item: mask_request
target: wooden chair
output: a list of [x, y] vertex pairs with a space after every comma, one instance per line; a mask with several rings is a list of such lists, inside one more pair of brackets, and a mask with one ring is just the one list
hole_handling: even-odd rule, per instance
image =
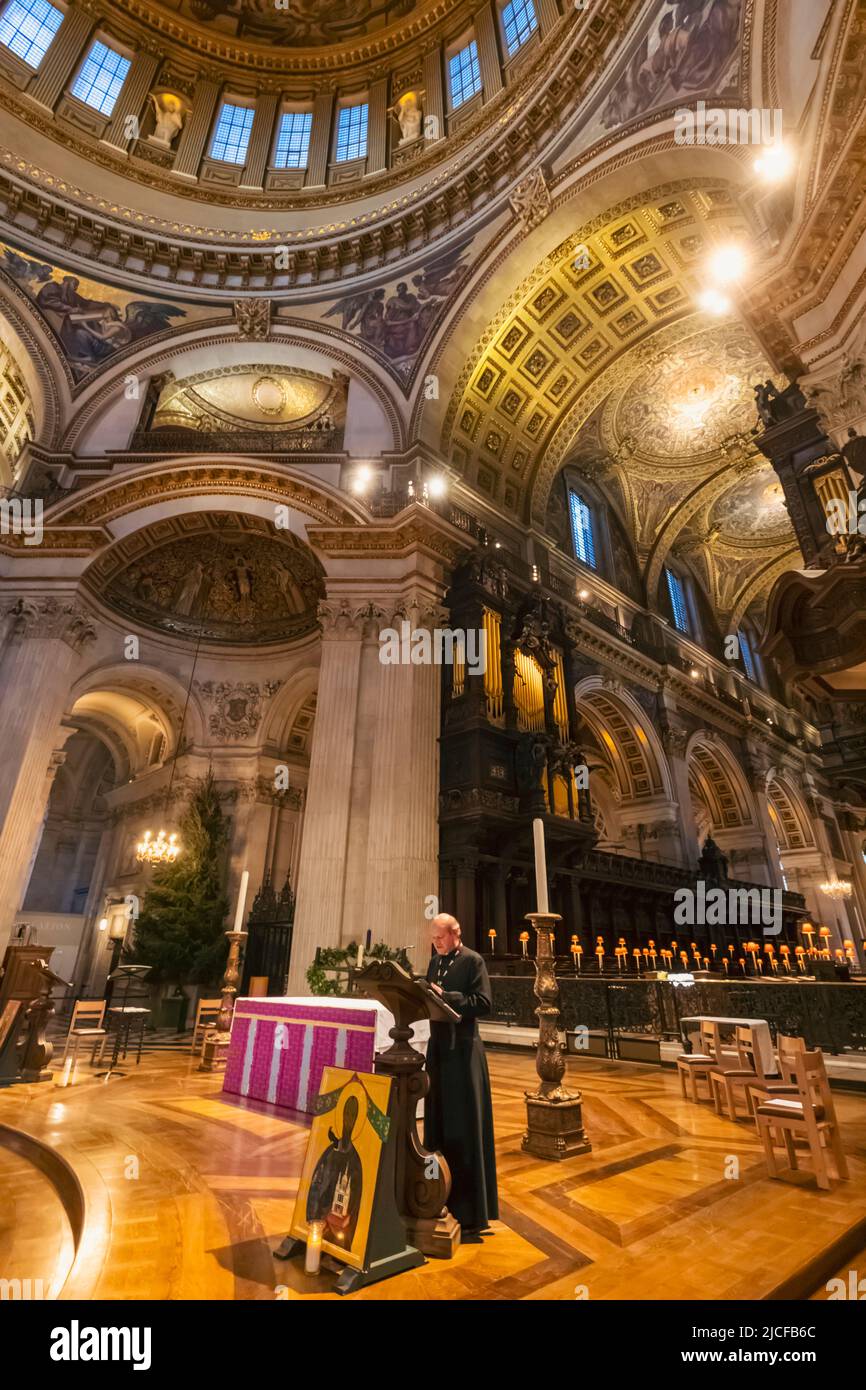
[[[700, 1023], [699, 1040], [699, 1051], [681, 1054], [677, 1059], [676, 1064], [680, 1079], [683, 1098], [689, 1099], [687, 1083], [691, 1082], [692, 1098], [697, 1104], [700, 1100], [698, 1089], [698, 1083], [703, 1080], [709, 1086], [709, 1074], [713, 1067], [717, 1065], [720, 1055], [719, 1024], [704, 1021]], [[711, 1093], [706, 1099], [712, 1099]]]
[[763, 1100], [782, 1095], [796, 1096], [798, 1092], [793, 1058], [807, 1050], [805, 1038], [778, 1033], [776, 1040], [777, 1064], [778, 1077], [762, 1080], [756, 1080], [748, 1085], [747, 1094], [751, 1116], [754, 1118], [756, 1106]]
[[[78, 1000], [74, 1004], [62, 1059], [64, 1065], [71, 1050], [74, 1065], [77, 1061], [78, 1050], [82, 1043], [93, 1046], [93, 1059], [99, 1042], [106, 1037], [106, 1030], [103, 1026], [106, 1005], [105, 1000]], [[83, 1024], [90, 1026], [78, 1026]]]
[[207, 999], [199, 998], [197, 1006], [191, 1049], [193, 1053], [201, 1052], [206, 1031], [214, 1025], [219, 1014], [222, 1004], [221, 998], [213, 999]]
[[[749, 1088], [752, 1083], [769, 1081], [772, 1077], [764, 1072], [759, 1053], [755, 1045], [751, 1026], [736, 1026], [735, 1041], [739, 1065], [726, 1068], [722, 1066], [713, 1068], [709, 1074], [709, 1082], [716, 1113], [721, 1116], [725, 1113], [722, 1102], [726, 1102], [728, 1112], [732, 1120], [738, 1120], [736, 1101], [738, 1092], [742, 1093], [748, 1118], [752, 1113], [752, 1106], [749, 1096]], [[771, 1079], [778, 1080], [782, 1079], [775, 1072]]]
[[[830, 1190], [830, 1176], [846, 1181], [849, 1175], [822, 1052], [815, 1050], [791, 1055], [797, 1088], [797, 1097], [777, 1096], [759, 1102], [756, 1107], [756, 1122], [765, 1152], [769, 1176], [779, 1177], [774, 1146], [774, 1133], [779, 1134], [786, 1150], [789, 1169], [799, 1172], [795, 1142], [799, 1138], [808, 1143], [817, 1184], [823, 1190]], [[832, 1155], [834, 1171], [831, 1175], [828, 1155]]]

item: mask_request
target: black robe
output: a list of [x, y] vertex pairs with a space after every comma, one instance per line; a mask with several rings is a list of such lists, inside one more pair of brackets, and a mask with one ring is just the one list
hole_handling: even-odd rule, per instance
[[[486, 1058], [476, 1020], [491, 1013], [491, 990], [486, 967], [481, 955], [462, 945], [452, 960], [441, 983], [445, 1002], [461, 1015], [460, 1023], [431, 1022], [431, 1036], [426, 1055], [431, 1088], [425, 1102], [425, 1148], [442, 1152], [451, 1170], [452, 1186], [448, 1207], [466, 1230], [482, 1229], [499, 1216], [491, 1092]], [[427, 981], [436, 982], [441, 957], [433, 955], [427, 973]]]

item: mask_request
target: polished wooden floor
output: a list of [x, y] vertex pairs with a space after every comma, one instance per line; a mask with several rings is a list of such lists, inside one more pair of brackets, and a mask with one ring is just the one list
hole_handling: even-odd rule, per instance
[[[452, 1262], [437, 1261], [351, 1296], [364, 1299], [723, 1299], [822, 1296], [824, 1281], [844, 1268], [866, 1244], [866, 1097], [840, 1093], [836, 1100], [853, 1179], [821, 1194], [807, 1175], [794, 1182], [768, 1180], [752, 1125], [719, 1119], [708, 1106], [683, 1102], [674, 1073], [654, 1067], [570, 1059], [570, 1081], [582, 1088], [592, 1153], [563, 1163], [544, 1163], [522, 1153], [523, 1093], [536, 1080], [530, 1055], [490, 1052], [502, 1218], [480, 1244], [464, 1245]], [[332, 1297], [333, 1276], [307, 1277], [297, 1261], [276, 1262], [270, 1253], [289, 1224], [307, 1136], [306, 1124], [222, 1100], [219, 1077], [203, 1075], [187, 1052], [157, 1052], [105, 1083], [82, 1064], [70, 1086], [46, 1083], [0, 1090], [0, 1278], [40, 1279], [63, 1297], [114, 1299], [288, 1299]], [[76, 1181], [58, 1179], [57, 1164]]]

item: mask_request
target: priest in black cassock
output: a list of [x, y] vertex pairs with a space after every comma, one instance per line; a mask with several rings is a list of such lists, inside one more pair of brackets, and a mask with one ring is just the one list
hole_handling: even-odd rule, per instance
[[481, 956], [461, 943], [461, 926], [453, 916], [441, 913], [431, 923], [434, 952], [426, 975], [430, 985], [460, 1016], [460, 1022], [431, 1022], [431, 1035], [427, 1053], [427, 1067], [431, 1088], [425, 1102], [425, 1148], [442, 1152], [451, 1171], [452, 1187], [448, 1207], [467, 1235], [481, 1233], [499, 1215], [496, 1173], [491, 1092], [485, 1052], [476, 1020], [491, 1013], [491, 991], [487, 969]]

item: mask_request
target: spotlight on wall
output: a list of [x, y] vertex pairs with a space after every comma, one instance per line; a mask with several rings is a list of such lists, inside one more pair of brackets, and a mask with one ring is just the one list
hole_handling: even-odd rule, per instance
[[689, 674], [691, 679], [696, 680], [700, 679], [701, 672], [695, 667], [691, 667]]
[[585, 602], [589, 599], [591, 595], [589, 590], [585, 588], [579, 590], [578, 596], [581, 601]]
[[778, 183], [785, 179], [791, 172], [794, 166], [794, 157], [792, 151], [782, 143], [778, 143], [765, 147], [762, 151], [760, 157], [755, 160], [754, 169], [761, 179], [769, 183]]
[[721, 316], [730, 312], [732, 307], [730, 299], [713, 288], [707, 288], [700, 293], [697, 301], [700, 308], [714, 315]]
[[439, 498], [445, 495], [447, 488], [447, 484], [445, 478], [440, 474], [431, 476], [427, 481], [426, 486], [428, 495], [433, 498]]
[[747, 267], [747, 259], [746, 254], [742, 247], [735, 243], [730, 243], [715, 248], [708, 261], [707, 268], [711, 279], [717, 284], [728, 284], [741, 278]]
[[104, 917], [99, 920], [98, 928], [101, 933], [107, 931], [109, 923], [107, 917]]
[[363, 493], [370, 483], [372, 476], [372, 469], [367, 465], [360, 465], [354, 472], [351, 482], [352, 490], [357, 493]]

